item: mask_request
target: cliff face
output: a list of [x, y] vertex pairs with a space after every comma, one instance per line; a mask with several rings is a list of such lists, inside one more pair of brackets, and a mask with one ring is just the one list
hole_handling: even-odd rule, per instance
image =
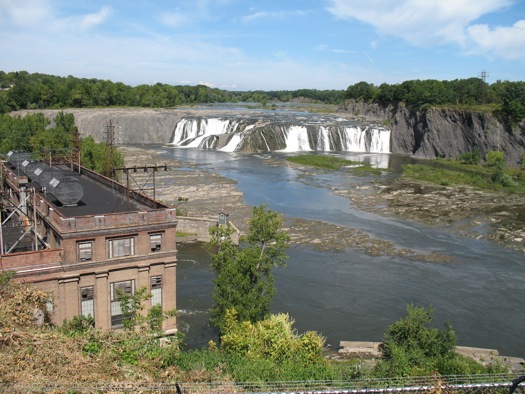
[[52, 120], [55, 118], [56, 114], [62, 111], [65, 113], [72, 113], [75, 118], [75, 123], [82, 137], [91, 135], [96, 142], [101, 142], [106, 141], [106, 127], [111, 121], [115, 128], [115, 142], [117, 145], [122, 144], [139, 144], [168, 143], [172, 141], [175, 128], [177, 124], [183, 117], [187, 115], [186, 111], [165, 109], [124, 109], [102, 108], [100, 109], [79, 109], [19, 111], [13, 114], [22, 116], [26, 113], [31, 113], [40, 112]]
[[[348, 101], [341, 109], [343, 115], [369, 118], [384, 124], [391, 130], [390, 148], [392, 153], [408, 154], [418, 158], [455, 157], [463, 153], [478, 150], [483, 155], [489, 151], [498, 150], [504, 152], [508, 164], [512, 166], [516, 165], [525, 158], [525, 123], [513, 128], [504, 125], [493, 116], [486, 113], [438, 108], [432, 108], [422, 111], [415, 111], [402, 105], [384, 107], [376, 104]], [[106, 127], [111, 120], [115, 127], [115, 144], [136, 144], [167, 143], [172, 142], [177, 123], [185, 117], [198, 115], [204, 117], [208, 116], [235, 115], [236, 111], [177, 109], [68, 109], [63, 111], [74, 114], [76, 123], [82, 136], [92, 135], [96, 141], [106, 141]], [[52, 120], [60, 110], [46, 110], [42, 111], [20, 111], [14, 114], [21, 115], [31, 112], [42, 112]]]
[[362, 102], [349, 101], [344, 103], [343, 112], [384, 122], [391, 130], [391, 153], [409, 154], [421, 158], [449, 157], [454, 158], [463, 153], [479, 150], [483, 156], [487, 152], [497, 150], [504, 152], [508, 165], [515, 165], [525, 158], [525, 124], [512, 128], [503, 124], [491, 114], [469, 111], [440, 108], [431, 108], [421, 111], [414, 111], [402, 105], [385, 107], [377, 104], [369, 104]]

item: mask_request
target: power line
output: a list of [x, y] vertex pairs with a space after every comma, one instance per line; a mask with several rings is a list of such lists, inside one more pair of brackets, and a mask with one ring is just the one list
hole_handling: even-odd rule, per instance
[[483, 82], [486, 82], [487, 77], [488, 79], [489, 73], [487, 71], [483, 70], [479, 73], [479, 76]]

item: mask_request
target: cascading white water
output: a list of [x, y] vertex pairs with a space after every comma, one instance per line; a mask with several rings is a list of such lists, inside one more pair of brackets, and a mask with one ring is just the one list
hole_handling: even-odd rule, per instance
[[381, 153], [390, 152], [390, 131], [386, 129], [370, 129], [371, 134], [369, 152], [374, 153]]
[[321, 126], [320, 125], [317, 141], [317, 150], [324, 151], [329, 151], [333, 149], [331, 149], [330, 136], [330, 131], [329, 127]]
[[[257, 136], [260, 140], [255, 148], [259, 151], [270, 151], [269, 139], [273, 133], [275, 140], [284, 141], [285, 147], [279, 151], [286, 152], [311, 151], [340, 151], [378, 153], [390, 153], [390, 131], [384, 128], [367, 125], [337, 123], [332, 125], [309, 124], [308, 128], [304, 125], [290, 125], [277, 122], [264, 122], [264, 131], [259, 130], [260, 125], [256, 122], [242, 118], [189, 118], [180, 120], [176, 127], [172, 144], [183, 147], [197, 147], [220, 150], [226, 152], [238, 151], [243, 145], [245, 138]], [[219, 145], [219, 135], [234, 134], [230, 137], [222, 139]]]
[[289, 126], [286, 132], [286, 139], [285, 137], [286, 148], [280, 151], [287, 152], [308, 151], [312, 150], [308, 139], [307, 128], [304, 126]]
[[226, 145], [222, 148], [218, 149], [218, 150], [226, 152], [232, 152], [236, 151], [238, 146], [239, 146], [242, 141], [243, 137], [244, 136], [239, 133], [235, 134], [234, 134], [230, 140], [227, 145]]
[[187, 147], [200, 147], [202, 143], [207, 137], [230, 133], [234, 133], [239, 125], [238, 121], [229, 119], [213, 118], [201, 118], [199, 119], [182, 119], [177, 125], [174, 134], [172, 144]]

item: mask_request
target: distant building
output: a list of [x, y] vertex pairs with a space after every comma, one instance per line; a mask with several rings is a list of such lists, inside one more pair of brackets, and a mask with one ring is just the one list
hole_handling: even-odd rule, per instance
[[[0, 271], [16, 270], [15, 280], [32, 283], [44, 290], [54, 294], [53, 302], [49, 307], [53, 321], [58, 324], [77, 315], [92, 316], [98, 329], [121, 328], [123, 317], [117, 297], [118, 290], [131, 294], [145, 286], [152, 295], [147, 306], [161, 305], [164, 311], [176, 309], [177, 216], [175, 208], [171, 208], [108, 178], [76, 165], [49, 166], [25, 156], [18, 158], [12, 155], [7, 162], [2, 163], [2, 218]], [[176, 331], [176, 318], [168, 318], [162, 328], [169, 333]], [[47, 180], [46, 171], [52, 178]]]

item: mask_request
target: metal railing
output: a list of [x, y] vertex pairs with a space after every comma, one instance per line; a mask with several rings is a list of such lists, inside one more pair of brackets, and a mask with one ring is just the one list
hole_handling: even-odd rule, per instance
[[141, 382], [104, 383], [92, 384], [88, 383], [28, 385], [20, 384], [0, 384], [0, 392], [11, 393], [52, 393], [63, 392], [86, 393], [165, 393], [188, 394], [224, 394], [228, 393], [279, 394], [382, 394], [415, 393], [447, 394], [458, 393], [486, 394], [499, 393], [504, 394], [525, 393], [525, 376], [520, 376], [509, 374], [500, 375], [473, 375], [441, 376], [383, 379], [363, 379], [344, 381], [296, 381], [274, 382], [246, 382], [242, 383], [228, 382], [196, 382], [192, 383], [172, 382], [159, 383]]

